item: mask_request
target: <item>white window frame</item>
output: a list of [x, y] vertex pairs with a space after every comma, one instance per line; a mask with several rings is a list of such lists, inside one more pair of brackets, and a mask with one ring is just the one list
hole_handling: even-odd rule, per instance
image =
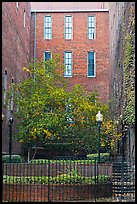
[[52, 53], [49, 49], [49, 51], [44, 51], [44, 61], [46, 61], [45, 58], [45, 53], [51, 53], [51, 58], [49, 59], [52, 59]]
[[7, 91], [7, 70], [5, 70], [4, 75], [4, 102], [3, 100], [4, 104], [5, 105], [6, 105], [6, 101]]
[[[72, 77], [72, 71], [73, 67], [72, 62], [72, 52], [70, 51], [65, 51], [64, 54], [64, 63], [65, 67], [64, 72], [64, 77]], [[69, 60], [70, 58], [66, 58], [66, 54], [69, 54], [70, 52], [71, 56], [71, 64], [68, 62], [68, 65], [72, 65], [71, 66], [70, 74], [69, 75], [69, 71], [66, 70], [66, 65], [67, 67], [66, 63], [66, 59], [68, 59], [69, 62]], [[67, 73], [68, 73], [68, 74], [67, 75]]]
[[[51, 40], [52, 38], [52, 16], [50, 15], [45, 15], [44, 17], [44, 39], [47, 40]], [[50, 17], [51, 19], [50, 24], [49, 22], [45, 22], [47, 21], [45, 19]], [[48, 23], [51, 25], [47, 28], [46, 27], [46, 23]], [[47, 32], [45, 32], [47, 29], [50, 31], [47, 35]]]
[[14, 101], [13, 103], [14, 97], [14, 87], [13, 86], [14, 80], [12, 78], [11, 89], [11, 93], [12, 93], [10, 101], [10, 112], [13, 113], [13, 107], [14, 103], [13, 105]]
[[[96, 17], [94, 16], [88, 16], [88, 38], [89, 40], [93, 40], [96, 39]], [[94, 18], [94, 26], [95, 27], [89, 26], [89, 18]], [[89, 29], [93, 30], [92, 29], [94, 28], [94, 38], [90, 37], [91, 34], [89, 33]]]
[[[67, 16], [64, 16], [64, 39], [68, 40], [72, 40], [73, 38], [73, 16], [69, 15], [65, 15]], [[68, 38], [67, 36], [66, 38], [66, 28], [67, 30], [66, 25], [66, 18], [69, 18], [67, 17], [71, 17], [71, 27], [68, 27], [68, 29], [71, 29], [71, 34], [68, 34]], [[70, 35], [72, 36], [69, 37], [69, 35]]]
[[18, 11], [19, 3], [19, 2], [14, 2], [16, 3], [16, 7]]
[[96, 52], [94, 51], [88, 51], [89, 54], [91, 52], [95, 53], [94, 54], [94, 75], [92, 76], [88, 75], [89, 66], [88, 59], [88, 54], [87, 55], [87, 77], [90, 78], [95, 78], [96, 76]]
[[26, 11], [24, 9], [24, 29], [26, 26]]

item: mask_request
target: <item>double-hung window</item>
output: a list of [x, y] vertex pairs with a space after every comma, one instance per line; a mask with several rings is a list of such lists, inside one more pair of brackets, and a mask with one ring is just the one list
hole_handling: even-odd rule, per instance
[[46, 51], [44, 54], [44, 59], [45, 61], [51, 59], [51, 52], [50, 51]]
[[96, 73], [95, 72], [95, 52], [88, 52], [88, 77], [95, 77]]
[[65, 66], [64, 75], [66, 77], [71, 77], [72, 75], [72, 52], [65, 52], [64, 55], [64, 62]]
[[88, 39], [95, 39], [95, 16], [88, 16]]
[[11, 93], [10, 104], [10, 110], [12, 114], [13, 112], [13, 106], [14, 92], [14, 85], [13, 87], [14, 80], [12, 79], [11, 89]]
[[26, 11], [24, 9], [24, 23], [23, 21], [24, 25], [24, 29], [26, 25]]
[[72, 39], [72, 16], [65, 16], [65, 39]]
[[50, 16], [44, 16], [44, 39], [52, 39], [52, 17]]
[[16, 4], [16, 5], [17, 10], [19, 6], [19, 2], [15, 2]]
[[6, 105], [6, 99], [7, 85], [7, 70], [5, 70], [4, 77], [4, 105]]
[[52, 57], [52, 53], [49, 51], [45, 51], [44, 55], [45, 65], [46, 72], [47, 74], [51, 74], [52, 72], [51, 67], [48, 61], [47, 63], [47, 60], [50, 60]]

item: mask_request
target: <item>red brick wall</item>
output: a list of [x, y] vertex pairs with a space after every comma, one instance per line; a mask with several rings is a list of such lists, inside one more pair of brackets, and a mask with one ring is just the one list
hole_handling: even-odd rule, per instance
[[[50, 50], [54, 53], [60, 53], [62, 64], [64, 61], [64, 51], [72, 51], [73, 65], [73, 77], [69, 79], [69, 86], [71, 87], [75, 84], [79, 83], [83, 84], [86, 89], [91, 92], [93, 90], [99, 90], [100, 97], [103, 102], [108, 102], [109, 86], [109, 33], [108, 12], [76, 12], [68, 13], [59, 12], [55, 13], [37, 13], [36, 30], [36, 58], [41, 59], [44, 55], [44, 51]], [[87, 55], [88, 51], [96, 51], [96, 78], [87, 78]], [[64, 40], [64, 15], [73, 15], [73, 40]], [[89, 15], [96, 15], [96, 40], [88, 40], [87, 35], [87, 20]], [[44, 40], [44, 16], [47, 14], [52, 16], [52, 40]]]
[[[13, 78], [14, 82], [18, 82], [28, 76], [22, 70], [23, 65], [24, 66], [28, 66], [28, 62], [30, 61], [30, 18], [31, 14], [30, 7], [30, 2], [18, 2], [19, 4], [18, 10], [16, 7], [16, 2], [2, 2], [2, 83], [2, 98], [3, 100], [4, 80], [4, 74], [6, 69], [7, 71], [7, 89], [11, 85], [11, 81]], [[9, 118], [12, 117], [14, 118], [14, 114], [9, 113], [11, 112], [2, 104], [2, 110], [4, 114], [5, 117], [2, 126], [3, 126], [2, 135], [2, 151], [4, 152], [8, 152], [8, 148], [9, 124]], [[14, 141], [13, 142], [13, 151], [16, 152], [20, 151], [19, 145]], [[25, 28], [24, 25], [24, 8], [26, 13], [25, 24]], [[15, 127], [15, 120], [14, 123], [13, 127]], [[13, 134], [14, 136], [14, 131]]]
[[[8, 202], [28, 202], [26, 201], [33, 202], [52, 202], [57, 201], [61, 202], [66, 201], [91, 201], [91, 199], [95, 199], [95, 195], [97, 199], [98, 198], [108, 198], [112, 196], [112, 187], [111, 183], [107, 184], [100, 184], [92, 185], [84, 184], [81, 185], [77, 184], [55, 184], [49, 185], [49, 186], [44, 184], [40, 185], [34, 184], [36, 185], [32, 185], [28, 184], [29, 185], [24, 184], [18, 185], [20, 184], [4, 184], [3, 189], [3, 201]], [[96, 190], [95, 192], [95, 188], [96, 186]]]

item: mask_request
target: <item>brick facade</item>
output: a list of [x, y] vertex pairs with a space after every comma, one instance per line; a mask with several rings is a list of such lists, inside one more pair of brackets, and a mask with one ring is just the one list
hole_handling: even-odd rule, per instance
[[[7, 72], [6, 76], [7, 86], [7, 91], [9, 86], [11, 86], [11, 82], [18, 82], [28, 76], [23, 73], [22, 68], [23, 66], [27, 66], [30, 61], [30, 23], [31, 11], [30, 2], [2, 2], [2, 100], [3, 98], [2, 105], [2, 111], [4, 115], [5, 116], [3, 121], [2, 136], [2, 151], [4, 152], [8, 152], [8, 148], [9, 138], [8, 140], [9, 132], [9, 119], [10, 117], [14, 118], [14, 110], [12, 114], [9, 108], [5, 108], [4, 103], [4, 79], [5, 71]], [[20, 152], [20, 147], [13, 139], [13, 148], [14, 152]], [[13, 128], [13, 136], [15, 129], [16, 121], [14, 121]], [[15, 4], [18, 3], [18, 5]], [[15, 106], [14, 109], [15, 111]]]
[[[109, 31], [108, 33], [109, 25], [109, 15], [108, 11], [93, 11], [87, 12], [89, 11], [84, 12], [80, 11], [76, 12], [38, 12], [37, 10], [36, 15], [36, 58], [40, 59], [44, 59], [44, 52], [49, 51], [60, 54], [61, 62], [64, 63], [64, 51], [72, 51], [73, 67], [73, 73], [72, 77], [68, 79], [70, 89], [74, 85], [78, 83], [82, 84], [90, 93], [94, 90], [98, 90], [100, 99], [104, 102], [108, 102], [109, 94], [109, 68], [110, 70], [109, 63]], [[87, 59], [88, 51], [94, 51], [96, 54], [96, 77], [90, 78], [87, 77]], [[68, 40], [64, 39], [64, 17], [67, 15], [71, 15], [73, 19], [73, 40]], [[52, 40], [44, 40], [44, 16], [48, 15], [52, 16]], [[96, 39], [92, 40], [88, 40], [88, 16], [93, 15], [96, 17]], [[36, 13], [32, 12], [32, 21], [31, 25], [34, 25], [34, 17]], [[34, 35], [33, 33], [32, 39], [34, 39]], [[32, 48], [32, 53], [34, 49]], [[35, 54], [33, 53], [32, 56]]]
[[[35, 58], [44, 59], [44, 51], [50, 51], [54, 53], [59, 53], [61, 58], [61, 62], [64, 63], [64, 51], [72, 51], [73, 67], [73, 76], [69, 78], [69, 89], [75, 84], [80, 83], [90, 92], [94, 90], [98, 90], [101, 101], [108, 102], [109, 96], [109, 69], [110, 71], [109, 62], [109, 21], [108, 23], [109, 13], [107, 9], [107, 2], [98, 2], [98, 4], [91, 4], [91, 6], [88, 10], [89, 1], [84, 6], [84, 11], [83, 11], [81, 2], [73, 2], [72, 5], [76, 11], [56, 12], [49, 12], [47, 9], [46, 12], [36, 12], [36, 34], [35, 31], [34, 20], [35, 12], [31, 12], [31, 6], [33, 2], [9, 2], [2, 2], [2, 111], [5, 116], [2, 125], [2, 152], [8, 153], [9, 149], [9, 120], [10, 116], [14, 119], [14, 112], [17, 110], [14, 104], [13, 114], [10, 110], [10, 107], [4, 105], [4, 76], [6, 71], [7, 86], [6, 91], [10, 85], [11, 87], [12, 81], [16, 83], [27, 77], [22, 71], [22, 67], [24, 66], [28, 67], [28, 63]], [[96, 54], [96, 76], [91, 78], [87, 77], [87, 61], [88, 51], [94, 51]], [[64, 40], [64, 15], [71, 15], [73, 19], [73, 40]], [[52, 32], [53, 36], [52, 40], [44, 40], [44, 14], [52, 15]], [[93, 14], [96, 18], [96, 39], [92, 40], [88, 40], [88, 16]], [[13, 139], [12, 145], [13, 153], [20, 153], [20, 145]], [[13, 127], [13, 137], [15, 131], [16, 121], [14, 120]], [[71, 4], [67, 4], [69, 10]], [[54, 5], [59, 7], [59, 4]], [[49, 7], [54, 7], [50, 4]], [[63, 5], [62, 9], [64, 9]]]

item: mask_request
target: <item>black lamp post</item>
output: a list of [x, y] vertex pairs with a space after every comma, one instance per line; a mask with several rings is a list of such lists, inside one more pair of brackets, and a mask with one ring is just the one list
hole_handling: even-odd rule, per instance
[[101, 123], [103, 119], [103, 116], [100, 112], [99, 110], [97, 116], [96, 114], [96, 119], [98, 126], [98, 162], [100, 162], [100, 131]]
[[12, 128], [13, 122], [13, 118], [10, 118], [9, 121], [9, 150], [10, 160], [11, 162], [12, 149]]

